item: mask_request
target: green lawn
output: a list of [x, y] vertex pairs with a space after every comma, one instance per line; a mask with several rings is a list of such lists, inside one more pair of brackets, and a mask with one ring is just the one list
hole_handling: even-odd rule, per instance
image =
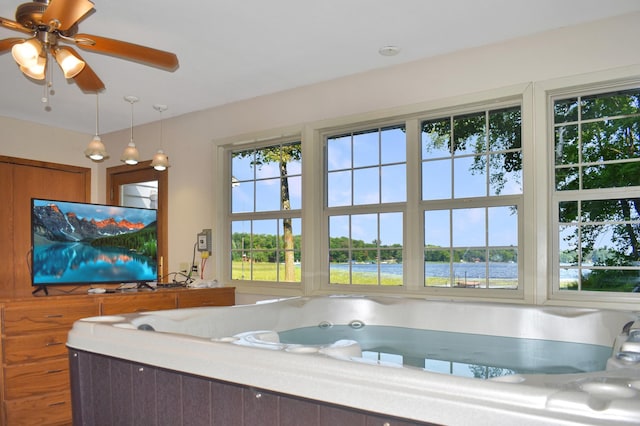
[[[284, 264], [279, 264], [263, 262], [252, 263], [239, 261], [234, 261], [232, 264], [232, 279], [237, 280], [269, 281], [276, 282], [279, 268], [279, 275], [283, 281], [284, 273]], [[376, 273], [355, 273], [353, 276], [353, 284], [368, 285], [378, 285]], [[349, 284], [349, 275], [347, 271], [339, 270], [335, 270], [331, 272], [331, 283], [336, 284]], [[401, 276], [390, 274], [381, 274], [381, 285], [396, 286], [400, 286], [403, 284]], [[427, 277], [425, 281], [425, 286], [440, 287], [446, 287], [450, 286], [449, 279], [441, 277]], [[492, 288], [501, 287], [512, 288], [518, 285], [515, 280], [494, 280], [489, 281]], [[295, 282], [301, 282], [301, 271], [299, 267], [295, 267]], [[468, 279], [467, 285], [478, 283], [480, 287], [484, 286], [484, 280], [478, 280]]]

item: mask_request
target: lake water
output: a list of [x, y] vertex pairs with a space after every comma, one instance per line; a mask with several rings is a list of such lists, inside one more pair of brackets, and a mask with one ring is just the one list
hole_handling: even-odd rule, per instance
[[[487, 264], [483, 263], [461, 263], [453, 263], [453, 269], [454, 277], [461, 280], [465, 278], [470, 279], [478, 278], [482, 279], [486, 278], [487, 272]], [[499, 279], [511, 279], [516, 280], [518, 276], [518, 267], [517, 263], [496, 262], [489, 262], [488, 266], [490, 278]], [[425, 276], [430, 277], [450, 277], [450, 264], [437, 262], [425, 262]], [[402, 276], [402, 272], [403, 264], [380, 264], [380, 270], [382, 274]], [[354, 273], [366, 273], [377, 274], [377, 264], [352, 264], [352, 269]], [[577, 278], [577, 270], [560, 270], [560, 279], [573, 279]], [[332, 263], [330, 266], [331, 270], [342, 271], [348, 271], [349, 265]]]
[[555, 374], [588, 372], [603, 370], [611, 353], [611, 347], [534, 339], [523, 339], [472, 334], [413, 329], [398, 327], [365, 325], [363, 328], [355, 329], [347, 325], [336, 325], [329, 327], [307, 327], [280, 332], [280, 341], [287, 344], [324, 345], [343, 339], [353, 340], [359, 343], [363, 351], [363, 358], [382, 363], [388, 363], [420, 368], [429, 371], [467, 377], [488, 378], [513, 374]]

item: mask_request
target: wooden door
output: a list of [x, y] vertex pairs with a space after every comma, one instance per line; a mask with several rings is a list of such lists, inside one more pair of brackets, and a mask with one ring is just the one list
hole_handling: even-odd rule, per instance
[[0, 271], [0, 294], [10, 297], [20, 297], [32, 293], [30, 269], [31, 255], [31, 198], [84, 202], [90, 202], [91, 169], [87, 168], [0, 156], [0, 214], [0, 258], [5, 260]]
[[168, 272], [168, 176], [168, 170], [162, 171], [158, 171], [151, 167], [151, 161], [146, 161], [133, 165], [124, 165], [107, 168], [106, 173], [106, 184], [107, 204], [114, 205], [120, 205], [120, 192], [123, 185], [153, 181], [157, 181], [158, 238], [158, 252], [159, 254], [158, 265], [161, 277], [159, 281], [166, 282], [163, 278], [167, 276]]

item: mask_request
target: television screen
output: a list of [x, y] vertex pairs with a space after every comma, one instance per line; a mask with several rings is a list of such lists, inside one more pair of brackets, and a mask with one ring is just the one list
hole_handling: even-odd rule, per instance
[[81, 284], [126, 283], [143, 283], [157, 281], [157, 210], [150, 209], [39, 199], [32, 199], [31, 208], [32, 264], [31, 270], [32, 285], [41, 286]]

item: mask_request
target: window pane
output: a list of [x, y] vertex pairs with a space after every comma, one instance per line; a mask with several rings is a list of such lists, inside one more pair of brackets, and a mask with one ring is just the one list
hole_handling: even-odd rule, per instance
[[501, 195], [507, 195], [522, 194], [523, 190], [522, 181], [522, 153], [519, 151], [490, 155], [490, 195], [494, 196]]
[[254, 210], [254, 203], [255, 183], [252, 181], [246, 181], [244, 182], [238, 182], [232, 185], [232, 213], [253, 212]]
[[492, 111], [489, 112], [489, 151], [502, 151], [522, 148], [521, 137], [521, 112], [519, 107], [505, 109]]
[[454, 161], [454, 194], [455, 198], [477, 197], [487, 196], [486, 163], [484, 156], [475, 156], [469, 157], [456, 158]]
[[582, 125], [582, 153], [584, 162], [590, 162], [633, 159], [638, 157], [640, 153], [640, 117], [586, 123]]
[[362, 215], [351, 215], [351, 234], [354, 241], [352, 243], [357, 247], [362, 247], [367, 243], [376, 243], [378, 238], [378, 232], [377, 215], [373, 214], [366, 214]]
[[605, 118], [620, 115], [636, 114], [640, 113], [640, 89], [633, 89], [631, 90], [612, 92], [582, 97], [581, 111], [583, 120], [598, 118]]
[[518, 218], [516, 206], [507, 206], [503, 207], [493, 207], [488, 209], [488, 219], [489, 227], [488, 231], [489, 246], [506, 246], [517, 247], [518, 241]]
[[571, 125], [555, 128], [555, 164], [560, 165], [579, 164], [579, 154], [578, 125]]
[[[375, 204], [406, 201], [406, 134], [402, 125], [392, 127], [372, 129], [355, 133], [349, 136], [344, 135], [327, 138], [327, 207], [334, 207], [356, 205], [371, 205]], [[349, 152], [353, 152], [353, 164], [342, 161], [335, 157], [342, 155], [347, 156]]]
[[403, 284], [402, 254], [403, 246], [403, 214], [399, 212], [388, 213], [329, 216], [330, 247], [329, 254], [329, 272], [331, 284], [399, 285]]
[[351, 158], [351, 139], [350, 134], [346, 136], [340, 136], [327, 139], [327, 162], [329, 171], [347, 169], [352, 167]]
[[365, 132], [359, 133], [353, 135], [353, 167], [363, 167], [377, 165], [380, 163], [379, 152], [379, 135], [378, 131], [369, 131]]
[[568, 201], [559, 203], [559, 223], [567, 223], [576, 222], [578, 219], [578, 203], [575, 201]]
[[256, 176], [256, 179], [264, 179], [278, 177], [280, 177], [279, 162], [274, 160], [280, 160], [280, 154], [278, 150], [273, 150], [263, 149], [256, 152], [256, 163], [254, 164]]
[[354, 200], [353, 205], [375, 204], [379, 204], [380, 200], [379, 195], [380, 195], [379, 184], [379, 168], [374, 168], [358, 169], [353, 171], [354, 175], [354, 190], [353, 195]]
[[485, 131], [486, 125], [485, 112], [456, 117], [455, 116], [454, 121], [453, 135], [454, 139], [454, 155], [465, 155], [486, 152], [486, 136]]
[[554, 123], [563, 123], [576, 121], [578, 118], [578, 98], [571, 98], [569, 99], [559, 100], [554, 103]]
[[406, 163], [406, 134], [403, 127], [395, 127], [382, 130], [380, 134], [381, 152], [381, 164], [402, 163]]
[[[380, 235], [379, 244], [384, 247], [395, 245], [401, 247], [403, 239], [403, 215], [400, 213], [382, 213], [380, 216]], [[400, 257], [395, 258], [401, 260], [401, 252], [400, 251]]]
[[486, 244], [486, 231], [485, 208], [474, 208], [472, 209], [456, 209], [452, 211], [453, 247], [460, 247], [479, 246], [484, 247]]
[[452, 197], [451, 172], [451, 160], [448, 159], [444, 160], [432, 161], [424, 162], [422, 168], [422, 191], [424, 200], [449, 199]]
[[[345, 245], [340, 246], [344, 248], [348, 248], [349, 244], [348, 240], [350, 235], [349, 220], [349, 216], [343, 215], [345, 216], [329, 216], [329, 235], [331, 239], [347, 239]], [[333, 244], [331, 244], [331, 248], [335, 248]]]
[[450, 137], [451, 131], [451, 123], [449, 118], [434, 120], [422, 122], [422, 160], [437, 158], [447, 158], [451, 156], [451, 141]]
[[580, 185], [580, 169], [576, 167], [570, 168], [557, 168], [556, 171], [555, 176], [556, 184], [555, 182], [556, 190], [560, 191], [567, 190], [575, 190], [579, 189]]
[[327, 202], [329, 207], [342, 206], [347, 206], [352, 204], [351, 197], [351, 189], [352, 185], [351, 180], [351, 171], [345, 171], [341, 172], [333, 172], [328, 174], [328, 182], [327, 186], [328, 198]]
[[446, 249], [450, 248], [450, 210], [438, 210], [434, 211], [426, 211], [424, 215], [425, 241], [425, 247], [442, 247]]
[[401, 202], [406, 201], [406, 167], [405, 163], [400, 165], [386, 166], [382, 166], [380, 170], [381, 174], [382, 187], [381, 188], [382, 203]]
[[640, 185], [640, 162], [633, 162], [631, 163], [623, 163], [605, 164], [590, 166], [584, 168], [583, 183], [583, 189], [610, 188], [635, 186]]
[[241, 151], [233, 153], [232, 158], [232, 174], [237, 180], [241, 181], [252, 180], [255, 178], [254, 174], [254, 170], [252, 165], [254, 161], [254, 153], [253, 149], [248, 151]]
[[490, 288], [515, 289], [518, 287], [518, 257], [516, 249], [489, 249], [489, 261], [488, 265], [489, 273], [489, 280], [488, 284]]
[[275, 211], [280, 210], [280, 204], [281, 200], [280, 193], [280, 179], [271, 179], [267, 180], [255, 181], [256, 193], [256, 204], [255, 211]]
[[296, 176], [294, 177], [290, 177], [287, 179], [289, 195], [289, 208], [283, 206], [284, 210], [290, 209], [294, 210], [298, 210], [302, 208], [302, 180], [301, 176]]
[[295, 142], [266, 147], [254, 150], [235, 151], [231, 153], [232, 170], [231, 183], [231, 213], [239, 213], [290, 210], [294, 205], [296, 209], [301, 208], [301, 142]]

